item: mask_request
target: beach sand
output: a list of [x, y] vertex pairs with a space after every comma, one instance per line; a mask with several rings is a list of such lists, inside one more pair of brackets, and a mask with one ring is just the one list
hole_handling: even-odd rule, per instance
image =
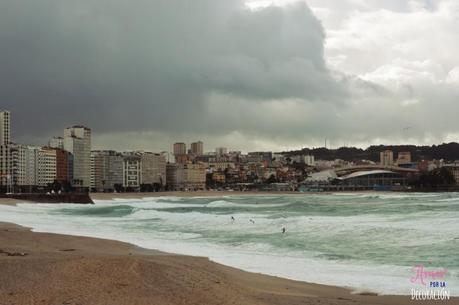
[[26, 202], [24, 201], [18, 200], [10, 198], [0, 198], [0, 205], [14, 205], [21, 202]]
[[[72, 236], [32, 232], [25, 228], [10, 224], [0, 223], [0, 304], [7, 305], [49, 304], [86, 305], [135, 305], [139, 304], [178, 305], [222, 305], [231, 304], [244, 305], [267, 304], [287, 305], [312, 304], [332, 305], [389, 304], [416, 304], [407, 296], [390, 296], [356, 295], [345, 289], [341, 288], [306, 283], [246, 272], [211, 262], [206, 258], [175, 255], [144, 249], [128, 244], [114, 241]], [[451, 299], [447, 304], [459, 304], [457, 299]], [[435, 302], [422, 301], [418, 304], [434, 304]]]

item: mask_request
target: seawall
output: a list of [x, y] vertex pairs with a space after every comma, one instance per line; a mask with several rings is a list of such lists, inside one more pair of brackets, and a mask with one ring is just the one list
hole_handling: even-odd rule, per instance
[[87, 204], [92, 204], [94, 203], [89, 194], [85, 193], [76, 193], [54, 194], [32, 193], [28, 193], [26, 194], [22, 193], [20, 194], [4, 194], [0, 195], [1, 197], [27, 201], [38, 203], [64, 203]]

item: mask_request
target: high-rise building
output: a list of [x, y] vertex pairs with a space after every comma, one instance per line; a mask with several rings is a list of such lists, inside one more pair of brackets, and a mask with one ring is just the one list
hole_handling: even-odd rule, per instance
[[5, 110], [0, 110], [0, 145], [9, 145], [11, 141], [10, 134], [11, 136], [11, 133], [10, 112]]
[[191, 153], [196, 156], [202, 156], [203, 154], [203, 143], [202, 141], [198, 141], [198, 142], [191, 143]]
[[173, 152], [175, 156], [183, 155], [187, 154], [186, 149], [186, 144], [181, 142], [180, 142], [173, 144]]
[[91, 188], [98, 192], [112, 192], [116, 190], [123, 185], [123, 167], [124, 163], [123, 156], [115, 151], [108, 150], [106, 151], [91, 151]]
[[380, 153], [380, 164], [383, 166], [393, 166], [394, 163], [393, 158], [393, 152], [390, 150], [386, 150], [381, 152]]
[[18, 159], [15, 176], [16, 176], [16, 184], [22, 188], [29, 188], [29, 192], [34, 187], [38, 185], [38, 170], [37, 166], [39, 147], [30, 146], [22, 145], [17, 145]]
[[56, 162], [56, 150], [51, 148], [44, 147], [38, 150], [37, 169], [37, 186], [46, 186], [55, 182], [56, 180], [57, 169]]
[[54, 137], [50, 139], [48, 145], [49, 147], [54, 148], [64, 149], [64, 139], [61, 137]]
[[215, 150], [218, 157], [223, 156], [227, 154], [227, 148], [223, 147], [217, 147], [216, 150]]
[[9, 185], [12, 181], [12, 163], [11, 146], [9, 145], [0, 145], [0, 186], [4, 187]]
[[139, 153], [141, 158], [141, 184], [153, 185], [157, 184], [163, 186], [166, 184], [166, 160], [164, 156], [160, 154], [149, 152], [143, 152]]
[[10, 136], [11, 132], [10, 116], [10, 112], [5, 110], [1, 110], [0, 113], [0, 186], [6, 187], [5, 191], [10, 193], [13, 182], [13, 167], [12, 148], [10, 145], [11, 140]]
[[73, 158], [73, 179], [72, 184], [76, 186], [88, 188], [91, 186], [91, 131], [89, 128], [82, 126], [75, 126], [64, 129], [64, 149], [72, 154]]
[[60, 183], [69, 183], [73, 180], [71, 167], [73, 166], [73, 161], [72, 163], [73, 158], [71, 154], [71, 153], [59, 148], [53, 148], [56, 152], [56, 181]]

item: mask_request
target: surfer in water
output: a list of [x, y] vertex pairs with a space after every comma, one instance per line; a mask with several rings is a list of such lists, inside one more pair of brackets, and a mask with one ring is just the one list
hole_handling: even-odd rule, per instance
[[286, 229], [284, 226], [282, 229], [282, 234], [285, 234], [286, 233]]
[[235, 220], [234, 216], [231, 216], [231, 220], [233, 224]]
[[255, 221], [252, 219], [250, 219], [250, 222], [253, 224], [255, 224]]

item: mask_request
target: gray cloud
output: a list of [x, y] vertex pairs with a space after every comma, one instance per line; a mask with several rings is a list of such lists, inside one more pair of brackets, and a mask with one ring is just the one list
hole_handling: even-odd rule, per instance
[[[229, 96], [227, 103], [242, 101], [253, 105], [274, 99], [298, 98], [306, 102], [327, 102], [340, 103], [347, 90], [331, 78], [323, 57], [324, 34], [320, 23], [305, 4], [298, 4], [283, 8], [276, 7], [255, 11], [248, 10], [242, 1], [154, 1], [140, 0], [133, 2], [118, 0], [44, 1], [19, 0], [0, 2], [0, 101], [14, 112], [16, 134], [18, 138], [28, 139], [45, 134], [57, 133], [68, 124], [85, 123], [100, 133], [141, 131], [205, 133], [208, 128], [223, 134], [231, 129], [231, 121], [221, 125], [202, 115], [208, 112], [209, 97], [215, 94]], [[236, 116], [245, 110], [235, 107]], [[253, 117], [255, 126], [260, 118]]]
[[[428, 143], [454, 139], [459, 132], [456, 118], [459, 82], [454, 42], [449, 52], [438, 43], [434, 46], [443, 52], [430, 53], [428, 46], [431, 42], [416, 39], [417, 25], [422, 23], [433, 40], [454, 37], [454, 23], [459, 15], [458, 7], [452, 0], [442, 0], [437, 6], [424, 1], [311, 1], [314, 11], [324, 15], [328, 38], [320, 22], [305, 3], [251, 10], [241, 0], [157, 1], [92, 0], [68, 1], [0, 0], [0, 105], [13, 111], [15, 139], [38, 144], [70, 124], [81, 123], [93, 128], [96, 148], [137, 149], [167, 150], [174, 141], [204, 140], [208, 149], [221, 145], [240, 150], [293, 148], [306, 145], [321, 145], [326, 137], [334, 143], [362, 145], [384, 142]], [[414, 127], [403, 132], [405, 126]], [[386, 28], [395, 23], [397, 28]]]

